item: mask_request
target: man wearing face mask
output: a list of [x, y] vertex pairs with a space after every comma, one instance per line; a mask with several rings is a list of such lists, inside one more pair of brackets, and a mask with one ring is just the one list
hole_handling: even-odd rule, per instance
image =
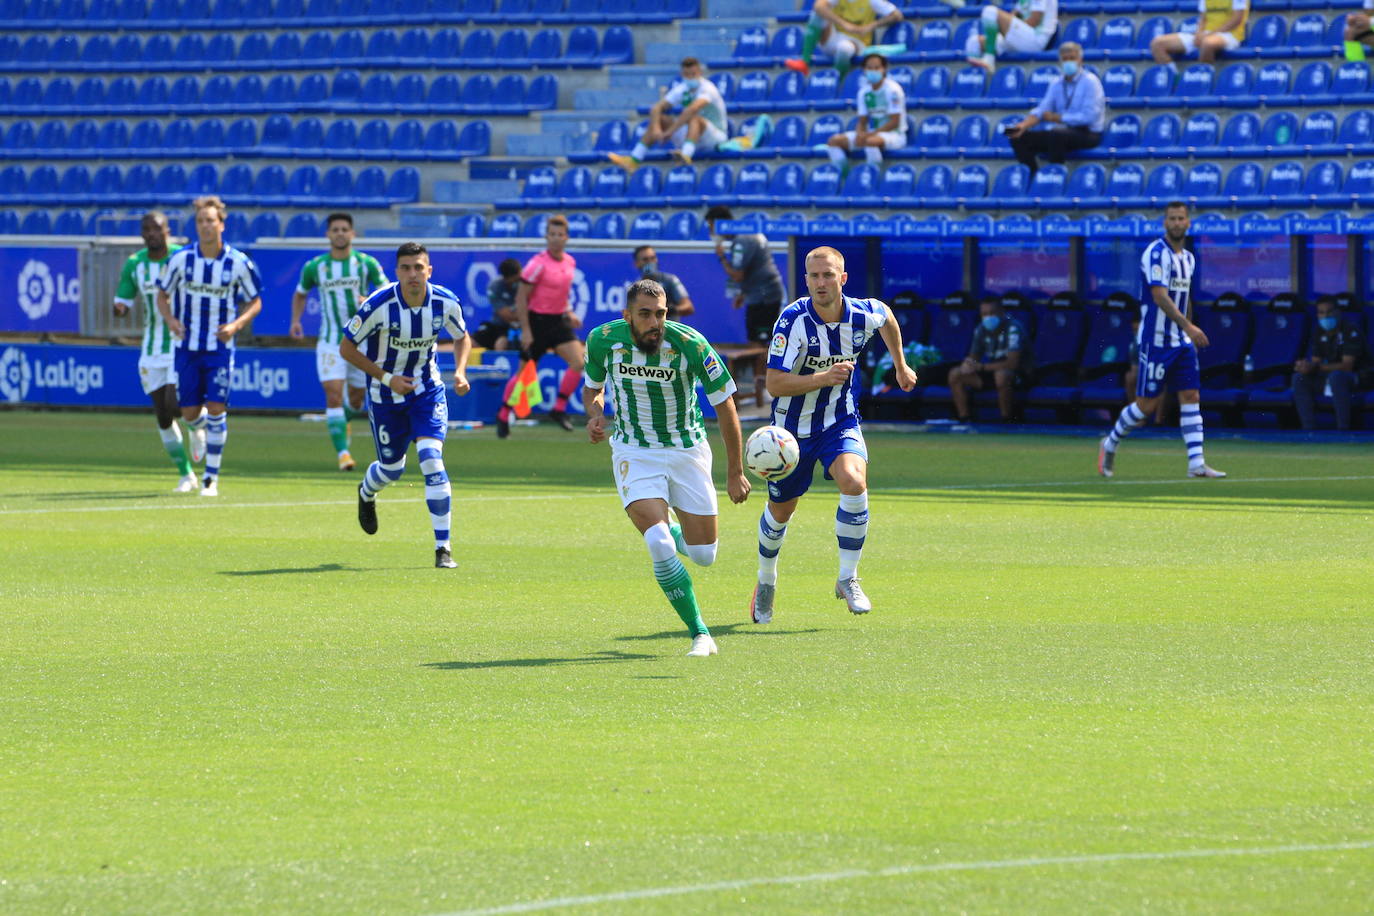
[[867, 163], [878, 165], [882, 160], [882, 151], [901, 149], [907, 145], [906, 99], [902, 86], [887, 76], [887, 61], [882, 55], [874, 53], [865, 56], [862, 73], [864, 78], [860, 85], [856, 102], [858, 118], [854, 129], [836, 134], [829, 139], [827, 151], [832, 162], [841, 169], [842, 177], [848, 173], [850, 164], [847, 153], [852, 149], [863, 149]]
[[[1016, 158], [1028, 167], [1033, 178], [1038, 168], [1037, 156], [1043, 155], [1050, 163], [1063, 163], [1069, 152], [1092, 148], [1100, 144], [1106, 121], [1106, 100], [1102, 85], [1096, 74], [1082, 68], [1082, 47], [1074, 42], [1065, 42], [1059, 49], [1061, 76], [1050, 84], [1042, 100], [1026, 117], [1006, 131]], [[1047, 125], [1046, 129], [1032, 130], [1042, 123]]]
[[1304, 431], [1316, 429], [1316, 397], [1329, 388], [1338, 430], [1349, 430], [1351, 421], [1351, 410], [1357, 383], [1357, 368], [1365, 347], [1364, 336], [1353, 323], [1342, 320], [1333, 300], [1324, 297], [1316, 303], [1318, 326], [1312, 337], [1308, 357], [1296, 361], [1292, 378], [1293, 399]]
[[668, 321], [678, 321], [694, 313], [694, 305], [684, 285], [676, 275], [660, 270], [657, 253], [651, 245], [641, 245], [634, 250], [634, 258], [635, 266], [642, 279], [655, 281], [665, 290]]
[[985, 299], [980, 306], [980, 323], [975, 331], [968, 357], [950, 371], [948, 382], [955, 407], [956, 419], [962, 423], [971, 422], [969, 390], [978, 391], [995, 384], [1001, 418], [1006, 423], [1013, 419], [1015, 389], [1024, 381], [1030, 365], [1029, 337], [1020, 323], [1006, 316], [1003, 306], [997, 299]]
[[[691, 164], [696, 152], [713, 150], [728, 139], [728, 125], [725, 101], [715, 84], [704, 77], [700, 61], [694, 57], [685, 57], [680, 64], [680, 79], [650, 110], [647, 129], [630, 154], [608, 153], [608, 159], [632, 174], [646, 158], [649, 148], [666, 139], [674, 145], [673, 155], [684, 164]], [[680, 107], [680, 112], [674, 117], [668, 109]]]

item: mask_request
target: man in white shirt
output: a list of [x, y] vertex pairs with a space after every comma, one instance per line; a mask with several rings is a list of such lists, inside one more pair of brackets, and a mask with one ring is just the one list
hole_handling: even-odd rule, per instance
[[[663, 95], [650, 110], [648, 128], [629, 154], [609, 153], [607, 159], [631, 173], [642, 163], [650, 147], [666, 139], [674, 145], [673, 156], [690, 165], [697, 150], [710, 151], [728, 140], [728, 126], [724, 99], [715, 84], [703, 76], [701, 63], [696, 57], [686, 57], [680, 63], [681, 80]], [[669, 109], [681, 107], [676, 117], [669, 113]]]
[[842, 175], [847, 174], [849, 167], [848, 150], [861, 148], [870, 164], [881, 164], [883, 150], [896, 150], [907, 146], [906, 98], [900, 84], [888, 77], [886, 58], [876, 53], [864, 57], [863, 75], [856, 101], [858, 118], [855, 129], [839, 133], [829, 138], [827, 152], [831, 159], [841, 170]]
[[990, 75], [995, 69], [997, 56], [1005, 51], [1030, 53], [1046, 50], [1058, 29], [1057, 12], [1058, 0], [1017, 0], [1014, 11], [1010, 13], [993, 5], [984, 6], [981, 13], [981, 29], [968, 38], [965, 48], [969, 63], [984, 68]]

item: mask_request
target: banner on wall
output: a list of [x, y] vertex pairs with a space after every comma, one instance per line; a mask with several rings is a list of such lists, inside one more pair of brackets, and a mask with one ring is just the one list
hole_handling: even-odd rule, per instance
[[[659, 249], [660, 268], [680, 277], [695, 307], [695, 313], [684, 321], [718, 343], [745, 342], [744, 311], [734, 309], [726, 291], [726, 275], [713, 251], [689, 252]], [[638, 276], [633, 264], [632, 245], [618, 250], [571, 251], [578, 264], [569, 304], [583, 323], [579, 334], [584, 338], [593, 327], [621, 316], [625, 290]], [[492, 316], [486, 293], [502, 261], [511, 256], [524, 263], [533, 253], [529, 250], [497, 249], [488, 251], [430, 251], [434, 283], [451, 288], [464, 304], [464, 319], [472, 330]], [[249, 248], [249, 252], [263, 274], [263, 312], [254, 320], [254, 334], [284, 337], [289, 331], [291, 303], [303, 264], [319, 252], [308, 249]], [[308, 298], [303, 327], [307, 337], [316, 333], [319, 326], [319, 302], [313, 293]], [[394, 249], [359, 248], [378, 258], [389, 278], [394, 279]], [[785, 271], [785, 255], [774, 254], [780, 271]]]
[[77, 248], [33, 247], [0, 247], [0, 332], [49, 332], [80, 333], [80, 299], [79, 256]]

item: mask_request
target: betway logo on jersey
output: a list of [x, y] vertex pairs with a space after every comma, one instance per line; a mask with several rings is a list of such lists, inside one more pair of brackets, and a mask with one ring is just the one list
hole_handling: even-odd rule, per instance
[[623, 363], [616, 363], [616, 371], [618, 375], [628, 378], [664, 382], [671, 382], [676, 378], [677, 369], [673, 367], [661, 366], [648, 366]]
[[350, 291], [359, 292], [361, 287], [361, 277], [354, 276], [352, 277], [345, 277], [324, 279], [319, 282], [318, 287], [322, 292], [345, 291]]
[[804, 362], [804, 365], [816, 372], [822, 372], [834, 365], [841, 362], [849, 361], [852, 358], [841, 355], [821, 356], [808, 356]]
[[231, 291], [229, 286], [220, 285], [197, 282], [188, 282], [183, 284], [183, 289], [187, 294], [221, 298], [227, 297]]
[[103, 366], [79, 362], [73, 357], [57, 360], [29, 359], [19, 348], [9, 347], [0, 356], [0, 395], [8, 402], [17, 402], [27, 399], [31, 389], [70, 390], [81, 396], [104, 387]]
[[388, 337], [388, 344], [391, 348], [399, 350], [423, 350], [433, 346], [437, 340], [436, 336], [421, 338], [406, 338]]
[[231, 379], [231, 391], [252, 391], [264, 398], [271, 398], [275, 393], [289, 390], [291, 386], [289, 369], [282, 367], [274, 368], [263, 364], [256, 360], [234, 367]]

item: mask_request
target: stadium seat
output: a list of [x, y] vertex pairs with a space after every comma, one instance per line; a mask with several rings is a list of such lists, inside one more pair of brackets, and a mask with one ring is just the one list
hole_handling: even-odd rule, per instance
[[1185, 176], [1180, 196], [1194, 207], [1207, 207], [1224, 205], [1224, 200], [1221, 195], [1222, 174], [1220, 169], [1215, 163], [1204, 162], [1192, 165]]
[[[391, 146], [390, 128], [386, 120], [375, 118], [364, 123], [359, 130], [354, 154], [362, 158], [372, 160], [390, 158]], [[415, 127], [417, 142], [422, 138], [422, 129], [416, 122]]]
[[1071, 207], [1103, 207], [1109, 204], [1104, 194], [1107, 180], [1104, 168], [1096, 164], [1089, 163], [1080, 165], [1076, 168], [1065, 189], [1065, 195]]
[[625, 218], [622, 214], [613, 212], [598, 217], [593, 226], [590, 237], [602, 239], [621, 239], [625, 237], [627, 227]]
[[167, 105], [167, 110], [177, 113], [191, 114], [201, 112], [200, 85], [196, 76], [181, 76], [171, 85]]
[[[771, 202], [777, 206], [791, 205], [790, 201], [804, 199], [803, 190], [806, 177], [804, 169], [796, 163], [788, 163], [775, 170], [770, 179], [768, 193]], [[737, 197], [744, 203], [755, 203], [740, 195], [737, 187]]]
[[1361, 206], [1368, 207], [1374, 203], [1374, 160], [1363, 160], [1352, 165], [1347, 174], [1343, 190], [1346, 195]]
[[736, 64], [748, 64], [756, 61], [762, 63], [762, 59], [768, 57], [768, 36], [766, 30], [760, 26], [746, 29], [740, 33], [736, 40], [732, 55]]
[[334, 66], [358, 66], [366, 61], [364, 37], [361, 31], [357, 29], [346, 29], [338, 34], [335, 40], [331, 58]]
[[1142, 131], [1141, 122], [1138, 116], [1134, 114], [1117, 115], [1107, 124], [1100, 149], [1105, 153], [1125, 154], [1138, 145]]
[[468, 78], [463, 87], [460, 99], [461, 110], [467, 113], [486, 113], [493, 110], [495, 86], [491, 77], [485, 74], [477, 74]]
[[[320, 188], [320, 170], [314, 165], [302, 165], [297, 167], [286, 182], [286, 201], [292, 207], [306, 207], [314, 205], [319, 200]], [[286, 233], [293, 236], [298, 234], [290, 231], [294, 220], [287, 224]], [[315, 223], [311, 221], [311, 231], [305, 235], [315, 235]]]
[[564, 57], [570, 66], [579, 67], [598, 67], [600, 63], [597, 58], [599, 53], [597, 32], [591, 26], [574, 26], [569, 32]]
[[11, 165], [0, 170], [0, 201], [8, 203], [27, 203], [26, 198], [27, 182], [24, 167], [17, 165]]
[[192, 140], [192, 147], [198, 155], [209, 157], [225, 156], [228, 152], [225, 140], [223, 121], [219, 118], [209, 118], [196, 125]]
[[1184, 98], [1196, 98], [1210, 96], [1213, 90], [1213, 82], [1216, 72], [1211, 64], [1195, 64], [1186, 68], [1179, 77], [1174, 90], [1175, 97]]
[[1290, 93], [1290, 86], [1292, 77], [1291, 68], [1287, 63], [1271, 62], [1261, 67], [1256, 77], [1254, 85], [1254, 95], [1260, 103], [1278, 102]]
[[1131, 163], [1124, 163], [1116, 166], [1108, 180], [1104, 193], [1105, 198], [1115, 207], [1126, 207], [1143, 206], [1147, 203], [1144, 193], [1145, 174], [1141, 166]]
[[528, 55], [532, 65], [540, 67], [559, 67], [563, 66], [561, 59], [563, 51], [561, 33], [554, 29], [542, 29], [534, 34], [531, 38]]
[[237, 69], [266, 69], [272, 66], [272, 46], [267, 35], [261, 32], [253, 32], [244, 36], [237, 50], [236, 65]]
[[954, 205], [954, 177], [950, 167], [940, 164], [926, 166], [916, 180], [913, 199], [909, 205], [936, 208], [946, 208]]
[[1242, 366], [1250, 341], [1251, 316], [1241, 297], [1223, 295], [1210, 305], [1195, 307], [1197, 325], [1207, 334], [1209, 346], [1198, 350], [1198, 358], [1205, 388], [1226, 388], [1240, 381]]
[[1228, 175], [1222, 193], [1232, 206], [1243, 206], [1247, 207], [1267, 205], [1268, 201], [1262, 193], [1263, 171], [1259, 165], [1247, 162], [1235, 166]]
[[1174, 71], [1167, 65], [1156, 65], [1146, 70], [1140, 77], [1135, 90], [1135, 97], [1138, 103], [1156, 107], [1171, 107], [1176, 104], [1172, 99], [1175, 76]]
[[592, 205], [601, 208], [612, 208], [624, 205], [628, 177], [625, 171], [618, 166], [608, 166], [600, 171], [593, 180], [591, 189]]
[[552, 201], [556, 196], [558, 177], [555, 169], [551, 167], [540, 167], [530, 171], [526, 176], [521, 195], [522, 201], [528, 203], [539, 201]]
[[1306, 204], [1324, 207], [1339, 207], [1348, 203], [1349, 199], [1342, 191], [1343, 177], [1341, 164], [1331, 160], [1323, 160], [1311, 166], [1305, 179], [1302, 192], [1306, 199]]
[[903, 163], [898, 163], [889, 166], [883, 174], [879, 182], [877, 193], [883, 207], [894, 207], [909, 208], [915, 205], [916, 170], [913, 166]]
[[1280, 111], [1270, 116], [1265, 122], [1260, 131], [1259, 140], [1259, 145], [1272, 154], [1277, 152], [1289, 146], [1295, 136], [1297, 128], [1297, 120], [1295, 115], [1288, 111]]
[[457, 141], [456, 130], [450, 120], [437, 121], [435, 126], [443, 125], [443, 129], [435, 132], [433, 148], [427, 146], [425, 128], [418, 120], [408, 119], [398, 123], [391, 135], [388, 156], [393, 159], [408, 160], [420, 160], [432, 158], [438, 160], [457, 159], [456, 150]]
[[252, 194], [253, 174], [252, 168], [245, 164], [237, 164], [228, 167], [221, 176], [219, 195], [223, 198], [230, 200], [241, 200], [249, 198]]
[[914, 44], [909, 50], [925, 60], [935, 60], [944, 59], [945, 53], [951, 49], [952, 28], [948, 22], [940, 19], [929, 19], [921, 25]]
[[733, 195], [736, 200], [742, 203], [761, 204], [770, 202], [770, 176], [768, 167], [760, 163], [750, 163], [742, 167], [736, 177]]
[[[910, 136], [912, 145], [921, 150], [924, 155], [938, 155], [950, 149], [953, 131], [950, 118], [943, 114], [927, 116]], [[986, 119], [978, 115], [970, 115], [965, 121], [980, 117], [986, 126]]]
[[1349, 103], [1362, 102], [1367, 105], [1371, 102], [1370, 81], [1370, 68], [1367, 62], [1346, 61], [1339, 65], [1334, 76], [1331, 88], [1333, 95]]
[[486, 235], [486, 226], [484, 218], [480, 214], [471, 213], [453, 218], [450, 236], [456, 238], [479, 238]]
[[832, 163], [827, 163], [814, 167], [808, 176], [801, 198], [794, 197], [784, 202], [789, 205], [804, 206], [814, 203], [824, 206], [843, 206], [843, 201], [839, 196], [840, 184], [840, 170]]
[[251, 199], [256, 206], [279, 207], [288, 204], [286, 170], [280, 165], [275, 164], [264, 167], [258, 171], [254, 179]]
[[1024, 107], [1027, 101], [1027, 93], [1025, 71], [1018, 67], [1006, 67], [996, 71], [988, 88], [987, 95], [988, 104], [995, 107], [1008, 108], [1017, 108]]
[[953, 108], [954, 102], [949, 96], [952, 79], [948, 67], [937, 65], [921, 70], [917, 78], [916, 91], [913, 97], [919, 98], [926, 108]]
[[365, 111], [394, 111], [398, 95], [394, 80], [390, 73], [371, 74], [363, 85], [355, 109]]
[[695, 211], [679, 211], [668, 219], [664, 227], [662, 238], [666, 240], [686, 241], [695, 240], [703, 240], [707, 238], [706, 229], [701, 219]]
[[807, 142], [808, 146], [817, 146], [825, 144], [831, 136], [841, 132], [844, 128], [843, 122], [838, 115], [828, 114], [818, 118], [813, 122]]
[[688, 203], [713, 204], [721, 204], [733, 199], [734, 174], [730, 167], [722, 164], [717, 164], [709, 167], [702, 172], [696, 188], [696, 199]]
[[646, 212], [636, 215], [628, 228], [628, 237], [633, 240], [654, 241], [662, 239], [665, 223], [663, 216], [657, 212]]
[[356, 153], [357, 141], [357, 124], [352, 118], [343, 118], [332, 121], [326, 130], [323, 142], [322, 155], [328, 158], [352, 159], [358, 158]]
[[123, 182], [123, 176], [119, 167], [111, 163], [98, 168], [92, 178], [88, 199], [97, 203], [106, 204], [117, 204], [123, 202], [122, 186]]
[[503, 66], [530, 66], [529, 33], [524, 28], [511, 28], [502, 32], [496, 42], [494, 56]]
[[88, 168], [84, 165], [71, 165], [63, 172], [59, 179], [55, 195], [50, 199], [61, 202], [82, 203], [89, 194], [91, 186], [91, 176]]
[[[639, 207], [662, 206], [665, 202], [663, 173], [657, 168], [650, 166], [645, 166], [638, 169], [630, 176], [625, 190], [626, 204]], [[688, 166], [679, 166], [672, 171], [677, 172], [685, 168], [684, 173], [694, 187], [696, 176], [695, 170]]]
[[249, 227], [247, 218], [243, 213], [236, 211], [231, 211], [225, 221], [224, 240], [232, 245], [239, 246], [251, 243], [252, 239], [249, 234]]
[[844, 179], [838, 195], [838, 204], [842, 206], [857, 207], [882, 206], [882, 199], [878, 189], [880, 179], [878, 167], [872, 164], [866, 163], [853, 167]]
[[1288, 34], [1288, 46], [1293, 48], [1295, 54], [1303, 54], [1311, 52], [1330, 53], [1333, 43], [1327, 42], [1327, 22], [1321, 14], [1304, 14], [1293, 21]]
[[1301, 309], [1276, 308], [1272, 307], [1252, 309], [1253, 336], [1248, 351], [1251, 367], [1247, 372], [1248, 387], [1252, 390], [1280, 390], [1286, 394], [1289, 387], [1289, 377], [1296, 359], [1303, 353], [1308, 334], [1308, 315]]
[[[590, 237], [593, 221], [589, 214], [580, 212], [565, 214], [568, 222], [568, 232], [569, 238], [576, 239]], [[538, 226], [539, 236], [543, 236], [547, 224], [543, 223]]]
[[421, 177], [418, 169], [412, 166], [404, 166], [394, 170], [387, 179], [384, 197], [386, 204], [393, 205], [419, 202]]
[[565, 172], [559, 180], [556, 192], [559, 207], [566, 208], [595, 206], [592, 191], [593, 180], [590, 170], [584, 167], [575, 167]]
[[255, 240], [266, 238], [274, 238], [282, 236], [280, 217], [274, 212], [264, 212], [256, 215], [250, 223], [248, 233], [251, 238]]
[[1105, 95], [1112, 104], [1119, 104], [1134, 97], [1136, 82], [1136, 72], [1134, 68], [1128, 65], [1117, 65], [1107, 69], [1101, 80]]
[[20, 221], [17, 213], [12, 210], [0, 210], [0, 235], [14, 235], [19, 233], [20, 229]]
[[1145, 126], [1140, 139], [1139, 147], [1149, 152], [1152, 157], [1170, 157], [1176, 154], [1179, 148], [1182, 129], [1178, 116], [1170, 112], [1154, 116]]
[[952, 152], [959, 156], [969, 156], [988, 155], [991, 143], [992, 129], [987, 119], [981, 115], [969, 115], [961, 120], [954, 132], [952, 140]]
[[633, 34], [628, 27], [621, 25], [615, 25], [605, 30], [600, 51], [596, 56], [597, 62], [602, 64], [625, 63], [632, 63], [635, 55]]
[[1260, 130], [1261, 126], [1258, 116], [1250, 112], [1243, 112], [1232, 116], [1223, 129], [1220, 146], [1224, 154], [1235, 156], [1249, 156], [1257, 154], [1261, 150], [1260, 141]]
[[1315, 111], [1304, 116], [1298, 128], [1294, 143], [1310, 155], [1341, 152], [1336, 143], [1337, 120], [1330, 111]]
[[327, 207], [348, 207], [354, 204], [353, 188], [354, 178], [352, 170], [347, 166], [340, 165], [329, 168], [321, 177], [315, 198], [318, 204]]
[[1277, 163], [1270, 167], [1265, 183], [1264, 193], [1269, 199], [1270, 204], [1276, 206], [1300, 206], [1306, 203], [1301, 191], [1304, 174], [1303, 166], [1295, 161], [1285, 161]]
[[979, 67], [966, 67], [954, 76], [949, 94], [949, 98], [957, 103], [980, 99], [984, 96], [987, 82], [987, 72]]
[[157, 173], [154, 180], [153, 194], [158, 201], [171, 201], [181, 198], [185, 190], [186, 182], [186, 169], [181, 163], [173, 163], [163, 166]]
[[1242, 62], [1228, 64], [1218, 75], [1213, 90], [1214, 94], [1207, 99], [1213, 104], [1230, 107], [1247, 107], [1256, 104], [1258, 100], [1254, 93], [1255, 74], [1252, 65]]
[[1196, 154], [1200, 150], [1208, 150], [1217, 145], [1220, 129], [1220, 125], [1216, 116], [1209, 112], [1197, 112], [1189, 116], [1183, 127], [1180, 142], [1182, 147], [1191, 154]]
[[98, 77], [90, 77], [83, 80], [77, 85], [73, 105], [74, 111], [86, 114], [96, 113], [105, 110], [107, 97], [105, 79]]
[[1134, 23], [1128, 17], [1116, 17], [1105, 22], [1099, 31], [1096, 48], [1110, 58], [1114, 56], [1135, 56], [1126, 52], [1133, 52], [1136, 37]]
[[1287, 23], [1282, 15], [1267, 15], [1251, 22], [1246, 43], [1247, 48], [1263, 52], [1267, 52], [1266, 56], [1275, 56], [1288, 53], [1286, 46], [1287, 32]]
[[430, 83], [426, 98], [426, 108], [435, 113], [453, 114], [461, 112], [463, 108], [461, 100], [461, 83], [460, 78], [452, 74], [443, 74], [433, 79]]
[[[1028, 207], [1031, 202], [1028, 195], [1030, 179], [1029, 171], [1025, 165], [1019, 163], [1002, 168], [992, 181], [991, 191], [985, 195], [979, 194], [976, 198], [968, 200], [968, 206], [980, 208], [998, 208], [1003, 206], [1017, 208]], [[956, 178], [956, 189], [959, 185], [960, 178]]]
[[127, 124], [121, 120], [106, 121], [101, 127], [98, 139], [98, 148], [102, 150], [115, 150], [126, 151], [129, 146], [129, 136]]
[[[955, 202], [961, 205], [967, 205], [971, 202], [986, 199], [989, 182], [989, 176], [986, 168], [981, 165], [964, 165], [955, 176], [952, 189]], [[927, 201], [924, 205], [931, 207], [937, 206]]]
[[192, 168], [188, 174], [184, 196], [189, 199], [218, 192], [220, 179], [218, 168], [212, 163], [202, 163]]
[[25, 215], [19, 230], [20, 234], [31, 235], [52, 235], [52, 223], [49, 211], [41, 209], [31, 211]]

